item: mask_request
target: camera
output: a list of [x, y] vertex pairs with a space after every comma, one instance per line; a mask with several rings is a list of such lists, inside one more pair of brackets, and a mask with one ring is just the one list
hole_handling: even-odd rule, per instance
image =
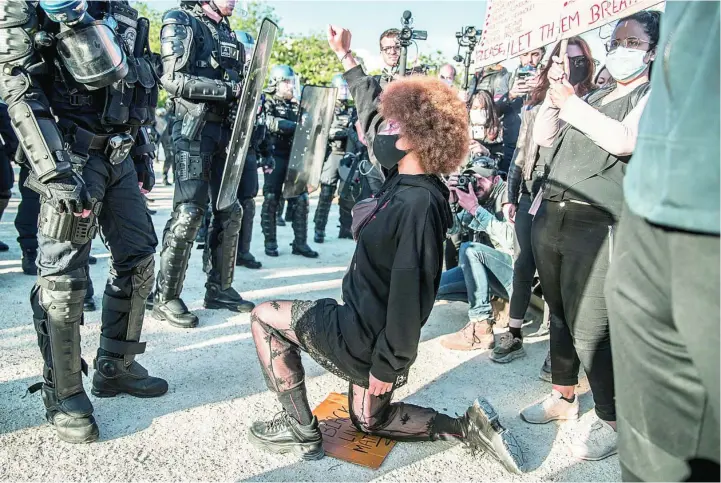
[[[459, 63], [463, 62], [464, 66], [463, 83], [463, 88], [464, 90], [468, 88], [468, 77], [472, 61], [471, 57], [474, 50], [481, 37], [481, 31], [474, 26], [463, 26], [460, 31], [455, 34], [458, 44], [458, 54], [453, 58], [455, 62]], [[465, 49], [464, 57], [461, 54], [461, 49]]]
[[402, 46], [409, 46], [413, 40], [427, 40], [427, 31], [417, 30], [413, 29], [413, 22], [412, 13], [409, 11], [404, 11], [401, 19], [402, 27], [399, 35], [399, 39]]
[[473, 187], [475, 193], [477, 186], [477, 181], [476, 177], [472, 174], [463, 174], [458, 177], [457, 184], [457, 188], [467, 193], [470, 192], [469, 187]]

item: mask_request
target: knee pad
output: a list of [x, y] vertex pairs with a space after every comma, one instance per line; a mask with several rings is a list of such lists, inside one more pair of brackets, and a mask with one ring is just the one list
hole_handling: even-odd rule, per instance
[[205, 208], [193, 203], [179, 204], [172, 214], [173, 222], [171, 224], [170, 231], [176, 239], [188, 242], [193, 242], [204, 219], [205, 212]]

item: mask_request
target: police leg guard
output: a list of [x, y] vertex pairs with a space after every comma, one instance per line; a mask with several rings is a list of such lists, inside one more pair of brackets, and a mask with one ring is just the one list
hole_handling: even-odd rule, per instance
[[[289, 222], [292, 223], [296, 206], [296, 198], [292, 198], [287, 200], [286, 201], [285, 222]], [[280, 212], [282, 213], [282, 209]]]
[[325, 230], [327, 223], [330, 210], [332, 205], [333, 199], [336, 189], [336, 185], [332, 184], [322, 184], [317, 208], [314, 217], [315, 231], [315, 235], [314, 239], [316, 243], [323, 243], [325, 236]]
[[140, 342], [145, 309], [145, 303], [154, 283], [154, 256], [150, 255], [141, 260], [132, 270], [124, 271], [112, 270], [106, 288], [103, 299], [102, 324], [99, 348], [97, 354], [91, 392], [95, 397], [112, 397], [122, 393], [138, 397], [156, 397], [167, 393], [168, 386], [165, 380], [149, 376], [147, 370], [135, 360], [135, 356], [145, 352], [145, 342]]
[[205, 208], [193, 203], [185, 203], [177, 206], [166, 226], [162, 250], [160, 254], [160, 266], [157, 277], [157, 283], [153, 315], [156, 319], [166, 321], [174, 326], [184, 328], [191, 328], [198, 325], [198, 318], [190, 312], [180, 297], [184, 280], [193, 243], [204, 218]]
[[81, 357], [80, 338], [79, 327], [82, 323], [83, 301], [87, 285], [85, 268], [80, 268], [63, 275], [40, 278], [31, 293], [31, 303], [39, 345], [44, 361], [44, 382], [30, 387], [31, 393], [42, 389], [42, 397], [46, 410], [46, 418], [55, 428], [59, 438], [64, 441], [72, 443], [88, 443], [98, 439], [99, 431], [93, 415], [93, 407], [83, 388], [82, 373], [87, 374], [87, 366]]
[[283, 213], [285, 208], [286, 208], [286, 201], [284, 198], [280, 197], [278, 201], [278, 207], [276, 213], [276, 225], [282, 227], [286, 226], [286, 223], [283, 217]]
[[294, 199], [294, 207], [292, 225], [294, 233], [294, 240], [292, 244], [292, 254], [299, 255], [309, 258], [317, 258], [319, 253], [314, 251], [307, 245], [307, 237], [309, 210], [309, 205], [308, 194], [304, 193]]
[[353, 239], [352, 230], [352, 213], [353, 201], [351, 200], [341, 198], [339, 201], [340, 227], [339, 235], [339, 239]]
[[274, 193], [267, 193], [266, 192], [261, 210], [261, 226], [265, 240], [265, 251], [266, 255], [276, 257], [279, 255], [278, 250], [276, 230], [276, 218], [279, 205], [279, 201], [277, 197]]
[[262, 266], [261, 262], [257, 261], [254, 256], [250, 253], [250, 246], [252, 239], [254, 217], [256, 209], [255, 200], [252, 198], [248, 198], [241, 201], [241, 205], [243, 209], [243, 214], [239, 239], [238, 248], [236, 259], [236, 266], [244, 266], [250, 269], [260, 269]]

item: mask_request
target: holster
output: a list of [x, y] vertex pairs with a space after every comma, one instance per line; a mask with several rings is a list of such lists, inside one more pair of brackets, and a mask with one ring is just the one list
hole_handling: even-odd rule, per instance
[[206, 115], [208, 108], [206, 103], [193, 104], [185, 103], [186, 111], [183, 117], [181, 132], [182, 136], [190, 140], [197, 140], [206, 122]]
[[[59, 242], [70, 242], [77, 245], [82, 245], [87, 243], [96, 236], [98, 229], [97, 218], [102, 208], [102, 203], [93, 198], [91, 201], [92, 205], [91, 213], [87, 218], [83, 218], [70, 213], [59, 213], [51, 203], [42, 203], [39, 216], [39, 231], [44, 237], [55, 240]], [[35, 190], [27, 181], [25, 185], [34, 190]], [[45, 196], [45, 192], [41, 192], [41, 196]]]

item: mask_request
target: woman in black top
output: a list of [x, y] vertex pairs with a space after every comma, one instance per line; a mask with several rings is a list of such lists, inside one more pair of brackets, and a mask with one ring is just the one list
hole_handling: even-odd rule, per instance
[[551, 346], [552, 392], [546, 399], [523, 410], [520, 415], [528, 422], [540, 424], [558, 420], [579, 418], [579, 404], [575, 393], [580, 363], [585, 368], [596, 409], [584, 415], [571, 447], [574, 457], [590, 460], [598, 460], [616, 453], [617, 449], [614, 381], [608, 320], [603, 289], [613, 247], [613, 234], [623, 203], [622, 183], [625, 170], [635, 147], [639, 120], [648, 98], [648, 78], [658, 40], [660, 13], [643, 11], [619, 21], [608, 44], [607, 68], [617, 82], [590, 94], [584, 99], [576, 96], [564, 72], [564, 61], [556, 56], [549, 74], [552, 83], [534, 123], [534, 139], [537, 144], [551, 149], [547, 178], [534, 204], [541, 202], [532, 225], [532, 245], [543, 292], [551, 313]]
[[276, 393], [284, 409], [271, 422], [256, 422], [250, 430], [250, 442], [272, 452], [293, 452], [309, 460], [324, 456], [321, 431], [307, 401], [300, 351], [307, 351], [320, 365], [349, 382], [349, 411], [353, 422], [359, 430], [389, 438], [408, 441], [462, 440], [475, 449], [488, 450], [513, 472], [523, 468], [523, 456], [513, 437], [499, 424], [497, 414], [485, 400], [477, 401], [461, 418], [453, 418], [429, 408], [391, 402], [393, 390], [406, 382], [409, 368], [416, 359], [421, 329], [433, 308], [442, 268], [442, 242], [453, 218], [448, 203], [448, 190], [437, 174], [454, 172], [464, 159], [469, 143], [466, 111], [455, 90], [436, 79], [416, 76], [393, 82], [382, 91], [377, 81], [355, 64], [350, 51], [350, 31], [329, 26], [329, 43], [342, 61], [372, 159], [391, 171], [376, 199], [359, 203], [354, 209], [354, 235], [358, 244], [342, 284], [343, 306], [331, 298], [312, 301], [274, 301], [261, 304], [251, 314], [252, 333], [268, 388]]

